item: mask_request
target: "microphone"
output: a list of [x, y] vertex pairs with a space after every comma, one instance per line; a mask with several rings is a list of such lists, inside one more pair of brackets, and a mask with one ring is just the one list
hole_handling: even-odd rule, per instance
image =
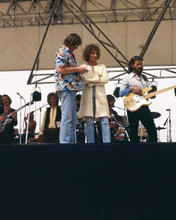
[[20, 98], [24, 99], [25, 101], [24, 97], [17, 92], [16, 94], [20, 96]]

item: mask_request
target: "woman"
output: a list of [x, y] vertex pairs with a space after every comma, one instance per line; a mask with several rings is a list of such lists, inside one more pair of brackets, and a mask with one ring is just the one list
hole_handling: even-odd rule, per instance
[[91, 44], [86, 46], [83, 53], [84, 60], [88, 63], [83, 65], [82, 65], [87, 71], [81, 76], [83, 83], [84, 87], [81, 100], [80, 109], [78, 114], [78, 118], [85, 118], [86, 122], [86, 134], [88, 143], [95, 143], [94, 124], [94, 120], [99, 119], [101, 124], [102, 136], [103, 143], [110, 143], [110, 139], [109, 116], [109, 111], [107, 99], [105, 91], [105, 85], [108, 81], [108, 74], [106, 68], [104, 64], [98, 64], [97, 61], [100, 56], [100, 51], [99, 47], [95, 44]]

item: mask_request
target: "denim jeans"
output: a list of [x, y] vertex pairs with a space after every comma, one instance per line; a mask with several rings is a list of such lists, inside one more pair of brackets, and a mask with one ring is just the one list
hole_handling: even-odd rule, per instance
[[[111, 142], [110, 133], [109, 121], [108, 117], [100, 117], [99, 119], [100, 121], [102, 133], [102, 137], [103, 143], [109, 143]], [[94, 126], [94, 122], [93, 117], [86, 117], [86, 129], [87, 143], [95, 143]]]
[[60, 138], [60, 143], [75, 143], [76, 127], [77, 120], [76, 107], [76, 91], [61, 91], [57, 92], [57, 93], [59, 100], [60, 98], [61, 104], [62, 113], [61, 120], [60, 133], [59, 140]]

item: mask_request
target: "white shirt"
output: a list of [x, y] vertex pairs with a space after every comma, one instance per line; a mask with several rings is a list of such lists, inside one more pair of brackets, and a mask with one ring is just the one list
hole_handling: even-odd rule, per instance
[[139, 88], [143, 89], [150, 86], [150, 82], [149, 81], [144, 79], [143, 74], [142, 74], [139, 76], [133, 73], [133, 72], [129, 74], [127, 74], [125, 75], [122, 81], [121, 87], [120, 90], [120, 96], [128, 95], [130, 88], [134, 86], [141, 87]]
[[[51, 106], [51, 108], [49, 118], [50, 119], [49, 122], [50, 120], [48, 127], [49, 128], [56, 128], [56, 124], [55, 120], [56, 118], [57, 107], [52, 108]], [[46, 118], [47, 109], [46, 108], [43, 118], [42, 125], [40, 130], [40, 134], [43, 134], [45, 124]]]

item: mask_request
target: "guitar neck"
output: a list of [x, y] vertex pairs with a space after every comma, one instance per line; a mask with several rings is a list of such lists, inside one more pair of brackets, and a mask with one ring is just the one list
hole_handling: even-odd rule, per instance
[[33, 104], [33, 100], [32, 102], [26, 104], [19, 108], [13, 112], [7, 115], [8, 119], [11, 115], [12, 116], [13, 113], [16, 112], [17, 112], [21, 109], [22, 109], [30, 104]]
[[169, 86], [171, 87], [166, 88], [153, 92], [150, 93], [143, 96], [147, 99], [157, 95], [158, 94], [160, 94], [169, 90], [176, 88], [176, 85], [172, 86]]
[[17, 112], [17, 110], [14, 111], [7, 115], [7, 118], [11, 117], [14, 112]]

